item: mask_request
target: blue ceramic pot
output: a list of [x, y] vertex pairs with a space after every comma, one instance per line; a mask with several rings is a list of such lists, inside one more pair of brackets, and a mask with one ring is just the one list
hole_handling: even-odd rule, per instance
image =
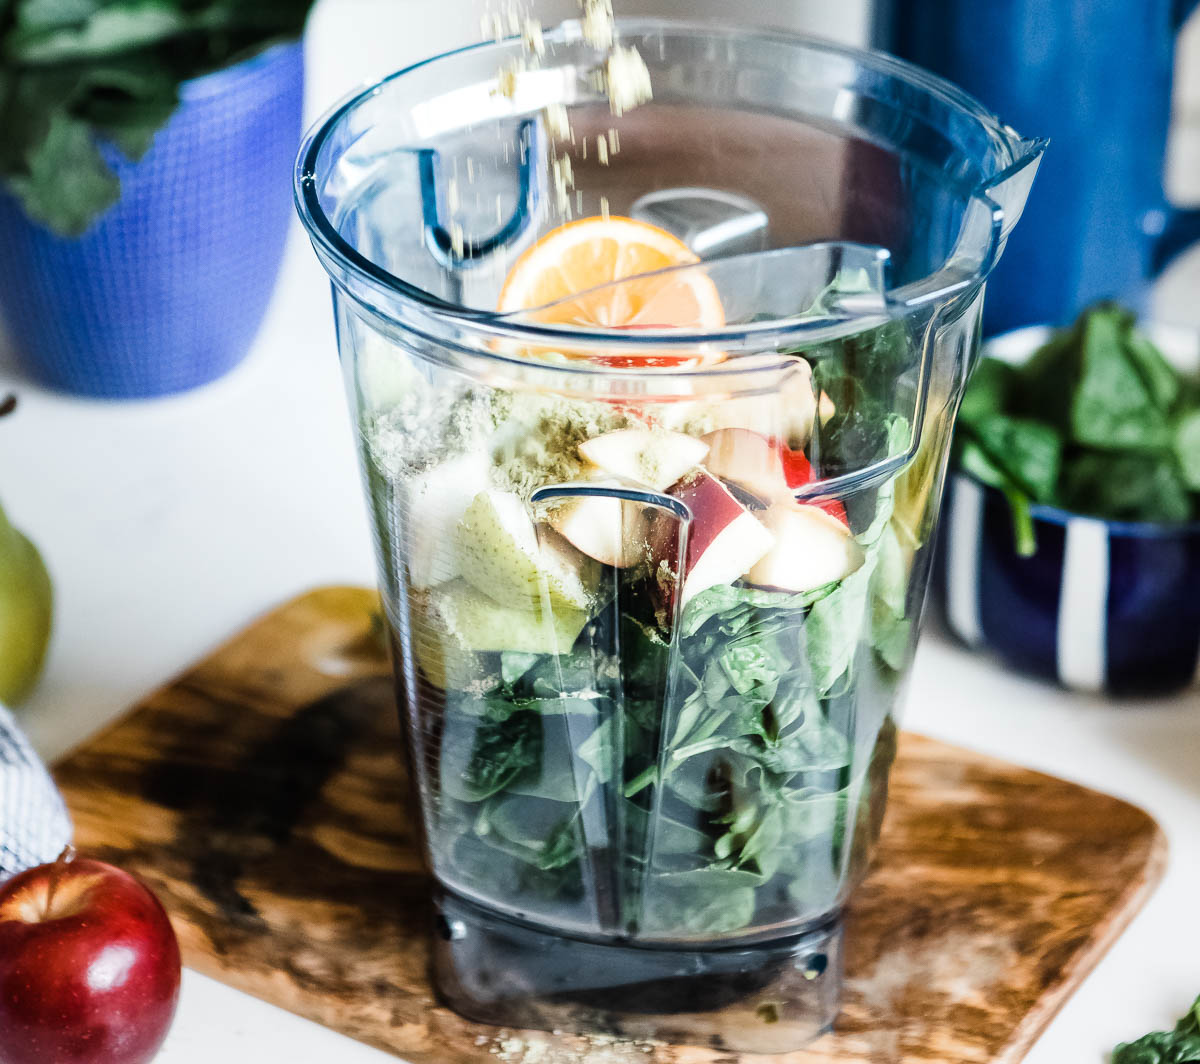
[[246, 355], [273, 290], [291, 217], [290, 175], [302, 124], [303, 50], [299, 43], [277, 45], [241, 63], [183, 84], [180, 106], [142, 161], [132, 164], [114, 152], [107, 159], [121, 180], [122, 197], [81, 239], [63, 239], [27, 219], [13, 198], [0, 194], [0, 311], [20, 361], [30, 375], [50, 387], [86, 396], [114, 398], [148, 397], [181, 391], [217, 378]]
[[[1020, 669], [1055, 680], [1070, 688], [1126, 695], [1161, 693], [1182, 688], [1193, 682], [1200, 659], [1200, 522], [1178, 525], [1110, 521], [1076, 515], [1051, 506], [1032, 506], [1038, 551], [1029, 559], [1016, 555], [1009, 506], [1002, 493], [960, 472], [950, 478], [942, 525], [940, 560], [943, 609], [949, 628], [969, 645], [989, 648]], [[990, 353], [1014, 360], [1031, 353], [1048, 336], [1048, 329], [1033, 328], [1011, 333], [990, 345]], [[1171, 353], [1162, 335], [1154, 337]]]

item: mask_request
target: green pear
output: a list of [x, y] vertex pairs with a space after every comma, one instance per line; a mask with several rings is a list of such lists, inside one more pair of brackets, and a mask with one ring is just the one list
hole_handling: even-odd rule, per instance
[[549, 618], [540, 611], [528, 611], [516, 605], [498, 603], [460, 578], [431, 589], [413, 592], [412, 644], [418, 663], [432, 684], [444, 688], [466, 688], [479, 681], [484, 671], [475, 654], [492, 651], [510, 651], [540, 654], [564, 654], [570, 650], [588, 619], [588, 613], [567, 607], [556, 607]]
[[596, 562], [578, 552], [553, 531], [543, 530], [540, 538], [523, 501], [514, 493], [489, 489], [474, 496], [457, 528], [458, 568], [467, 582], [497, 602], [509, 603], [526, 610], [541, 610], [545, 592], [553, 609], [585, 610], [592, 605], [601, 570]]
[[40, 673], [49, 639], [52, 615], [52, 588], [49, 575], [38, 552], [30, 540], [12, 526], [0, 508], [0, 702], [18, 704], [32, 689]]

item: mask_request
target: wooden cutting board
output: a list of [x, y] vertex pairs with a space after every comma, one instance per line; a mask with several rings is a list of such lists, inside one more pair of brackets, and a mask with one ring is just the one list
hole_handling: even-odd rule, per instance
[[467, 1022], [434, 1002], [427, 979], [426, 876], [419, 859], [398, 750], [398, 724], [387, 667], [370, 627], [376, 596], [359, 588], [326, 588], [306, 594], [263, 618], [56, 766], [55, 772], [76, 820], [78, 847], [138, 872], [154, 887], [172, 914], [189, 967], [418, 1064], [698, 1064], [932, 1061], [960, 1063], [1017, 1061], [1144, 901], [1164, 869], [1165, 841], [1155, 822], [1132, 805], [1066, 782], [907, 733], [902, 740], [875, 869], [853, 897], [848, 918], [845, 1005], [835, 1030], [805, 1051], [781, 1057], [740, 1057], [715, 1050], [501, 1030]]

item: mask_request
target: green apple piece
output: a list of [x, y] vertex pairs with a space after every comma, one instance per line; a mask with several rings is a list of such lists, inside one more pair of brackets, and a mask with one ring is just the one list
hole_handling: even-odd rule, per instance
[[487, 454], [481, 451], [472, 451], [447, 460], [408, 480], [405, 486], [406, 514], [406, 546], [409, 576], [412, 586], [421, 590], [448, 581], [459, 575], [458, 556], [455, 543], [456, 528], [475, 496], [487, 488], [491, 463]]
[[527, 610], [514, 605], [496, 602], [461, 578], [414, 595], [413, 649], [418, 663], [431, 683], [444, 688], [465, 688], [478, 681], [484, 673], [476, 654], [492, 651], [510, 651], [541, 654], [563, 654], [570, 650], [588, 619], [587, 612], [567, 607], [556, 607], [548, 617], [540, 610]]
[[40, 674], [50, 635], [52, 615], [52, 585], [43, 561], [31, 541], [13, 527], [0, 508], [0, 702], [16, 704], [30, 693]]
[[494, 601], [461, 578], [428, 591], [423, 597], [422, 616], [429, 632], [449, 637], [475, 652], [510, 651], [541, 654], [560, 654], [569, 652], [588, 618], [586, 611], [558, 607], [548, 616], [539, 610], [531, 611]]
[[552, 530], [542, 530], [541, 541], [526, 506], [517, 494], [493, 489], [479, 493], [469, 505], [457, 529], [459, 570], [466, 581], [498, 602], [509, 603], [526, 610], [541, 610], [545, 592], [552, 608], [588, 609], [600, 576], [597, 562], [580, 554]]

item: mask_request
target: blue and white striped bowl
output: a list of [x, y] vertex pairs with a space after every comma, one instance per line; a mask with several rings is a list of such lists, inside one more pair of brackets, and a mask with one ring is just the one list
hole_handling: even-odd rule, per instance
[[[951, 476], [942, 523], [943, 606], [949, 628], [969, 645], [991, 649], [1019, 668], [1052, 679], [1073, 689], [1121, 694], [1148, 694], [1180, 689], [1196, 680], [1200, 658], [1200, 522], [1178, 525], [1108, 521], [1074, 514], [1051, 506], [1033, 506], [1038, 551], [1028, 559], [1015, 554], [1009, 506], [1003, 495], [960, 472]], [[1027, 357], [1049, 336], [1049, 329], [1034, 327], [1003, 335], [987, 345], [986, 353], [1017, 363]], [[1200, 361], [1196, 334], [1152, 329], [1150, 334], [1176, 363], [1194, 368]]]

